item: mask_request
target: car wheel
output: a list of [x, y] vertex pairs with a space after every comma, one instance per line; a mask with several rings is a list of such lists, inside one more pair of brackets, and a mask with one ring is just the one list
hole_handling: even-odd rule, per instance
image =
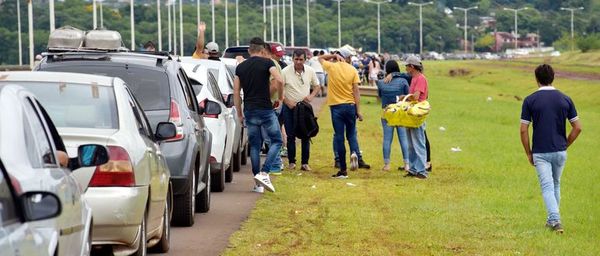
[[211, 178], [210, 171], [211, 171], [210, 166], [210, 164], [204, 174], [204, 176], [202, 182], [206, 185], [204, 189], [196, 196], [196, 212], [204, 213], [209, 211], [210, 207], [211, 195]]
[[163, 216], [162, 230], [161, 237], [158, 243], [149, 250], [154, 253], [165, 253], [169, 251], [170, 247], [170, 221], [171, 199], [171, 189], [169, 186], [169, 191], [167, 197], [165, 206]]
[[146, 225], [146, 213], [145, 211], [142, 219], [142, 223], [140, 224], [138, 240], [137, 242], [138, 244], [138, 248], [136, 252], [131, 255], [136, 256], [146, 256], [147, 254], [147, 246]]
[[233, 156], [232, 154], [232, 159], [230, 160], [230, 164], [228, 168], [226, 169], [225, 174], [225, 182], [230, 183], [232, 182], [233, 178]]
[[191, 178], [189, 179], [187, 193], [175, 197], [175, 205], [173, 213], [173, 225], [189, 227], [189, 226], [193, 226], [194, 222], [195, 198], [196, 172], [195, 173], [195, 166], [191, 171]]
[[233, 159], [232, 163], [233, 167], [233, 172], [239, 172], [241, 168], [241, 160], [243, 152], [241, 152], [241, 149], [238, 149], [233, 155]]
[[225, 188], [225, 171], [222, 167], [221, 170], [217, 173], [211, 174], [211, 190], [214, 192], [223, 192]]
[[240, 161], [242, 165], [246, 165], [247, 163], [247, 158], [249, 155], [248, 144], [246, 144], [243, 149], [241, 156], [241, 161]]

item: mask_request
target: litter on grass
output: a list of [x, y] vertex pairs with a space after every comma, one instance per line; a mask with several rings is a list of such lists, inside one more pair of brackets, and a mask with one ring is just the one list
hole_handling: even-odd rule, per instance
[[302, 174], [303, 173], [298, 173], [297, 176], [301, 176]]
[[459, 148], [461, 147], [456, 146], [458, 147], [452, 147], [451, 150], [453, 152], [459, 152], [463, 151]]
[[316, 185], [312, 185], [311, 187], [312, 189], [316, 189]]
[[439, 129], [441, 131], [446, 131], [446, 128], [442, 126], [440, 126]]
[[492, 101], [492, 97], [490, 95], [488, 98], [487, 96], [487, 101]]
[[352, 183], [346, 183], [346, 185], [351, 187], [355, 187], [358, 186]]

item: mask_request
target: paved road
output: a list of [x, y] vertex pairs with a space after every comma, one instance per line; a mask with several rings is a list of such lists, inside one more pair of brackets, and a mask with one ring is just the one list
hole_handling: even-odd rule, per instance
[[[172, 227], [171, 240], [171, 248], [169, 253], [161, 255], [175, 255], [179, 256], [190, 255], [219, 255], [226, 249], [231, 235], [240, 228], [241, 224], [246, 220], [261, 195], [251, 191], [254, 184], [253, 178], [250, 167], [250, 160], [248, 157], [248, 164], [242, 167], [239, 173], [234, 173], [234, 178], [232, 183], [227, 183], [225, 191], [221, 193], [212, 193], [211, 209], [208, 213], [195, 215], [195, 223], [193, 227], [181, 228], [183, 227]], [[312, 103], [315, 113], [319, 113], [326, 98], [316, 98]]]

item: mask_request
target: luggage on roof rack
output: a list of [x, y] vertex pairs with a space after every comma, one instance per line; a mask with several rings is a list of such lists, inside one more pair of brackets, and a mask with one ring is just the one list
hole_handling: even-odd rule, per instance
[[130, 51], [125, 47], [123, 45], [120, 33], [116, 31], [101, 29], [91, 30], [86, 33], [83, 31], [71, 26], [65, 26], [55, 30], [50, 34], [48, 42], [48, 50], [51, 52], [87, 51]]
[[56, 29], [49, 35], [48, 46], [49, 49], [58, 48], [77, 49], [83, 46], [84, 38], [84, 31], [78, 29], [71, 26], [63, 26], [63, 27]]
[[85, 37], [85, 47], [88, 48], [110, 50], [119, 50], [125, 47], [122, 47], [122, 42], [120, 33], [116, 31], [108, 30], [103, 30], [105, 29], [99, 30], [94, 30], [88, 31]]

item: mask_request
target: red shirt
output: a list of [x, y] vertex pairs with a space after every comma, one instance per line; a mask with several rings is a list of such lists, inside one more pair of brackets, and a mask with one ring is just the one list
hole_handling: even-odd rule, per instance
[[409, 89], [409, 94], [413, 94], [418, 91], [420, 94], [418, 101], [423, 101], [427, 99], [428, 97], [428, 84], [426, 78], [423, 74], [418, 74], [418, 75], [414, 77], [411, 79], [411, 83]]

